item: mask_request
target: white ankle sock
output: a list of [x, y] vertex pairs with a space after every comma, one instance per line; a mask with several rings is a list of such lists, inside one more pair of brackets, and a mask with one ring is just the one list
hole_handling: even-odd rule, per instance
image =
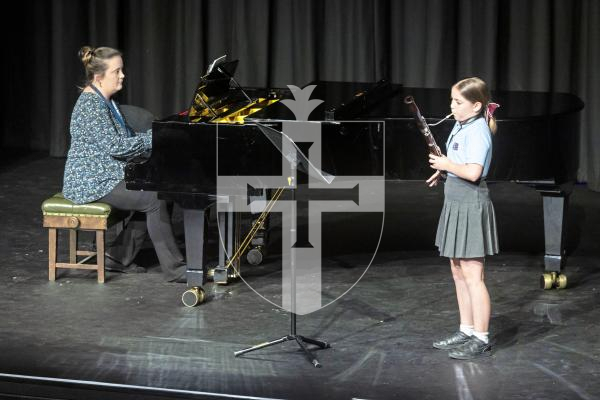
[[488, 337], [490, 333], [486, 332], [481, 332], [473, 331], [473, 335], [485, 343], [488, 343], [489, 341]]
[[461, 324], [459, 330], [468, 336], [472, 336], [474, 331], [473, 330], [474, 326], [470, 325], [465, 325]]

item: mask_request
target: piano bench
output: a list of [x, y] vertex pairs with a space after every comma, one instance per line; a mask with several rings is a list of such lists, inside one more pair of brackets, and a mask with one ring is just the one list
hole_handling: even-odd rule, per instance
[[[56, 277], [56, 269], [60, 268], [67, 269], [77, 269], [96, 270], [98, 283], [104, 283], [105, 275], [105, 232], [112, 223], [117, 222], [116, 214], [109, 204], [97, 202], [80, 205], [75, 204], [63, 197], [62, 193], [57, 193], [43, 202], [41, 207], [43, 215], [43, 227], [48, 228], [49, 236], [48, 269], [50, 281], [54, 281]], [[57, 229], [69, 229], [69, 263], [64, 263], [57, 262]], [[77, 231], [95, 231], [96, 251], [86, 251], [77, 249]], [[86, 261], [96, 256], [96, 264], [86, 264]], [[77, 256], [88, 256], [78, 262]]]

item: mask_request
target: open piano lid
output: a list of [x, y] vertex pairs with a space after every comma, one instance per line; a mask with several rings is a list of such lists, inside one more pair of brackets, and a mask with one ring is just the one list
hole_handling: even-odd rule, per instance
[[240, 103], [247, 104], [246, 98], [240, 88], [232, 84], [233, 76], [238, 64], [238, 60], [225, 62], [223, 56], [211, 63], [206, 74], [202, 76], [195, 92], [190, 106], [188, 115], [191, 122], [207, 122], [224, 114], [230, 112]]

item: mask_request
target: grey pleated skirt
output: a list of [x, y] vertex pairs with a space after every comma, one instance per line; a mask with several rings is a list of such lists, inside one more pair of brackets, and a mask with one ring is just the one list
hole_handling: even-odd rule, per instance
[[499, 251], [497, 231], [494, 210], [485, 180], [477, 184], [469, 182], [460, 178], [447, 176], [444, 190], [445, 198], [438, 225], [435, 243], [443, 257], [456, 258], [476, 258], [495, 254]]

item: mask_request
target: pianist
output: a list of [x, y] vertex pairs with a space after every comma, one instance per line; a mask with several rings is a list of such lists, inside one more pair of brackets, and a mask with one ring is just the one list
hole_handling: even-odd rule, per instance
[[155, 192], [126, 190], [124, 180], [124, 168], [127, 159], [143, 154], [151, 150], [152, 131], [135, 133], [127, 125], [117, 103], [111, 97], [122, 88], [124, 79], [122, 54], [118, 50], [107, 47], [93, 48], [85, 45], [78, 51], [85, 70], [85, 81], [72, 113], [70, 127], [71, 142], [64, 171], [63, 193], [65, 197], [77, 204], [100, 201], [122, 210], [143, 212], [146, 216], [146, 223], [132, 223], [127, 225], [107, 251], [107, 265], [119, 263], [124, 267], [130, 266], [139, 251], [147, 233], [149, 234], [165, 277], [168, 281], [185, 281], [185, 263], [174, 238], [167, 207], [164, 201], [159, 200]]

